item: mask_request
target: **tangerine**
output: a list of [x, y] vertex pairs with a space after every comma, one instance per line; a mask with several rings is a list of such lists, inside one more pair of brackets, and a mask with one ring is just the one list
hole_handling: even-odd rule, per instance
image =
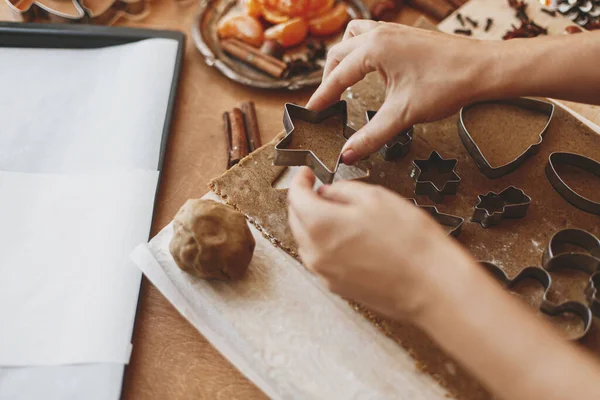
[[260, 22], [256, 19], [248, 15], [237, 15], [225, 18], [219, 23], [217, 30], [218, 36], [223, 39], [230, 38], [236, 38], [256, 47], [259, 47], [262, 43], [264, 39], [264, 29]]
[[340, 3], [332, 9], [321, 15], [312, 19], [308, 22], [310, 33], [315, 36], [327, 36], [340, 31], [350, 18], [346, 4]]
[[262, 14], [262, 5], [260, 1], [261, 0], [241, 0], [241, 5], [246, 15], [248, 15], [255, 18], [259, 18]]
[[294, 46], [302, 42], [308, 34], [308, 26], [306, 21], [302, 18], [297, 17], [289, 20], [289, 21], [279, 24], [267, 29], [265, 32], [265, 38], [275, 40], [282, 46], [286, 48]]

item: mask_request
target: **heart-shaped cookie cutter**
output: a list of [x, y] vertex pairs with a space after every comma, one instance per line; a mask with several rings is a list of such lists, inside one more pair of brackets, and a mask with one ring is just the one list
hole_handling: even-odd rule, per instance
[[[458, 127], [459, 136], [466, 149], [471, 156], [482, 173], [488, 178], [493, 179], [501, 177], [514, 171], [530, 156], [538, 151], [547, 130], [553, 117], [555, 107], [552, 103], [540, 100], [527, 98], [516, 98], [504, 100], [489, 101], [474, 103], [461, 109], [459, 114]], [[547, 122], [540, 133], [538, 142], [528, 147], [523, 153], [513, 160], [499, 167], [493, 167], [485, 157], [466, 127], [464, 121], [464, 113], [473, 107], [482, 104], [506, 104], [543, 113], [548, 117]]]
[[274, 159], [273, 164], [276, 166], [306, 166], [310, 167], [321, 182], [328, 184], [332, 182], [340, 164], [341, 156], [341, 152], [338, 157], [334, 169], [330, 170], [311, 150], [291, 149], [287, 148], [291, 143], [294, 132], [293, 120], [300, 120], [308, 122], [312, 124], [317, 124], [337, 114], [342, 115], [342, 122], [339, 134], [343, 135], [347, 140], [355, 131], [347, 125], [347, 103], [343, 100], [323, 110], [318, 112], [290, 103], [285, 104], [283, 122], [286, 134], [275, 146]]
[[600, 179], [600, 163], [592, 159], [579, 154], [564, 152], [551, 152], [545, 171], [547, 178], [555, 190], [559, 194], [572, 205], [579, 209], [592, 214], [600, 215], [600, 203], [592, 200], [580, 195], [574, 190], [561, 178], [559, 173], [556, 168], [557, 165], [571, 165], [587, 171], [595, 175]]

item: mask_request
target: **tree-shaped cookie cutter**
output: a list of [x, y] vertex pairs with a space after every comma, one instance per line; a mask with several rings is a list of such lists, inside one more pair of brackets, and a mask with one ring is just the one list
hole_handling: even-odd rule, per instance
[[[459, 114], [458, 127], [459, 136], [466, 149], [482, 173], [488, 178], [493, 179], [501, 177], [514, 171], [530, 156], [538, 151], [552, 119], [555, 107], [552, 103], [540, 100], [527, 98], [516, 98], [512, 99], [481, 102], [472, 104], [461, 109]], [[539, 112], [547, 115], [547, 122], [539, 134], [539, 140], [527, 148], [523, 153], [513, 160], [499, 167], [493, 167], [485, 157], [466, 127], [464, 121], [464, 114], [471, 108], [480, 104], [504, 104], [511, 105]]]
[[[444, 195], [456, 194], [460, 183], [461, 179], [457, 174], [455, 170], [457, 163], [457, 159], [443, 159], [436, 151], [432, 151], [428, 159], [419, 159], [413, 161], [413, 169], [411, 176], [416, 180], [415, 195], [427, 195], [433, 201], [437, 203], [441, 203]], [[440, 188], [430, 179], [422, 176], [428, 174], [433, 169], [435, 175], [444, 175], [448, 174], [449, 177]]]
[[447, 234], [456, 238], [460, 235], [464, 221], [464, 218], [449, 214], [445, 214], [440, 212], [435, 206], [425, 205], [419, 205], [415, 199], [409, 199], [409, 201], [413, 201], [414, 205], [428, 213], [429, 215], [441, 225], [450, 227], [450, 231]]
[[575, 301], [569, 301], [559, 304], [554, 303], [548, 300], [548, 294], [552, 284], [552, 280], [550, 274], [544, 269], [537, 267], [526, 267], [518, 274], [514, 278], [510, 279], [506, 273], [499, 267], [493, 263], [489, 262], [480, 262], [481, 265], [498, 281], [507, 289], [511, 290], [521, 282], [532, 279], [541, 284], [544, 290], [539, 308], [545, 314], [551, 316], [556, 316], [568, 313], [576, 315], [583, 323], [583, 329], [581, 333], [569, 339], [576, 341], [582, 339], [590, 331], [593, 320], [591, 310], [585, 304]]
[[600, 179], [600, 163], [592, 159], [579, 154], [563, 152], [555, 152], [550, 155], [545, 171], [547, 178], [555, 190], [559, 194], [570, 203], [577, 208], [589, 213], [600, 215], [600, 203], [592, 200], [580, 195], [574, 190], [561, 178], [559, 173], [556, 168], [557, 165], [571, 165], [587, 171], [595, 175]]
[[347, 125], [347, 103], [343, 100], [326, 109], [316, 112], [294, 104], [289, 103], [285, 104], [283, 122], [286, 133], [285, 137], [275, 145], [275, 149], [274, 166], [306, 166], [310, 167], [321, 182], [328, 184], [332, 182], [340, 164], [341, 156], [341, 152], [332, 171], [311, 150], [291, 149], [287, 148], [291, 143], [294, 132], [293, 120], [300, 120], [308, 122], [312, 124], [317, 124], [337, 114], [342, 115], [342, 121], [339, 134], [343, 135], [346, 139], [352, 135], [355, 131]]
[[513, 186], [510, 186], [499, 193], [489, 192], [485, 195], [478, 195], [478, 203], [474, 208], [474, 213], [471, 219], [472, 222], [478, 222], [485, 228], [499, 224], [503, 219], [516, 218], [523, 218], [526, 214], [532, 199], [521, 190]]

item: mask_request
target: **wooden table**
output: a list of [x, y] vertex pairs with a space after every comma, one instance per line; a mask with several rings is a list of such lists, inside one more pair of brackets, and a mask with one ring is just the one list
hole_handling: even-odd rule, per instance
[[[178, 209], [187, 199], [200, 197], [206, 193], [208, 180], [226, 170], [226, 145], [221, 128], [221, 114], [246, 100], [255, 100], [263, 141], [268, 141], [282, 129], [282, 106], [285, 101], [305, 104], [312, 90], [293, 92], [250, 89], [229, 81], [215, 70], [206, 66], [203, 59], [194, 46], [189, 34], [197, 8], [196, 3], [184, 7], [171, 0], [153, 0], [151, 15], [144, 21], [122, 25], [179, 30], [185, 32], [188, 38], [174, 121], [171, 133], [152, 231], [153, 236], [170, 222]], [[133, 340], [133, 354], [125, 375], [123, 397], [127, 399], [261, 399], [267, 397], [243, 376], [208, 343], [166, 300], [148, 281], [143, 279]], [[397, 16], [397, 22], [412, 25], [422, 14], [408, 6]], [[13, 20], [12, 14], [4, 2], [0, 2], [0, 20]], [[587, 114], [588, 119], [596, 119], [597, 111], [593, 115]]]

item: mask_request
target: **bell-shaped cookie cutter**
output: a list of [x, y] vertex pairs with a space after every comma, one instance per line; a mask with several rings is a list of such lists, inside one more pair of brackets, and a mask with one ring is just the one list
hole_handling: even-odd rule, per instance
[[579, 154], [564, 152], [555, 152], [550, 154], [548, 162], [545, 170], [547, 178], [557, 193], [558, 193], [566, 200], [575, 207], [589, 213], [600, 215], [600, 203], [592, 200], [580, 195], [574, 190], [561, 178], [559, 173], [556, 168], [557, 165], [571, 165], [587, 171], [595, 175], [600, 179], [600, 163], [592, 159]]
[[[530, 156], [538, 151], [552, 119], [555, 107], [552, 103], [540, 100], [527, 98], [516, 98], [504, 100], [490, 101], [474, 103], [461, 109], [459, 114], [458, 127], [459, 136], [466, 149], [482, 173], [488, 178], [493, 179], [506, 175], [514, 171]], [[523, 153], [513, 160], [508, 163], [498, 167], [493, 167], [485, 157], [466, 127], [464, 121], [464, 113], [476, 105], [489, 103], [498, 104], [507, 104], [543, 113], [548, 117], [547, 122], [539, 134], [539, 140], [527, 148]]]
[[275, 150], [274, 165], [279, 166], [306, 166], [310, 167], [321, 182], [328, 184], [332, 182], [340, 164], [341, 156], [340, 152], [334, 169], [330, 170], [311, 150], [289, 149], [287, 148], [291, 143], [294, 132], [293, 120], [302, 120], [313, 124], [317, 124], [337, 114], [342, 115], [342, 124], [340, 124], [340, 134], [347, 138], [351, 136], [355, 131], [347, 125], [347, 103], [343, 100], [319, 112], [313, 111], [297, 105], [289, 103], [285, 104], [283, 123], [287, 135], [275, 145]]

